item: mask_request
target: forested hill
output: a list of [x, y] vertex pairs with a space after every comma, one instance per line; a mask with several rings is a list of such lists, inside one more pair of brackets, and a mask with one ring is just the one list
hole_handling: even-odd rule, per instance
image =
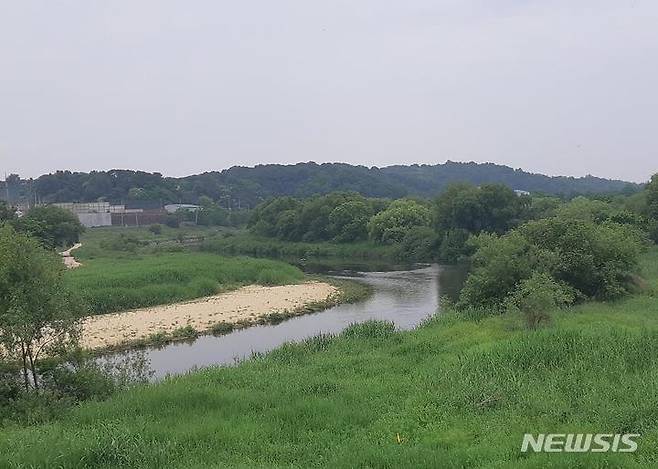
[[[482, 164], [450, 162], [434, 165], [389, 166], [384, 168], [357, 166], [340, 163], [317, 164], [311, 162], [292, 165], [271, 164], [248, 167], [235, 166], [220, 172], [211, 172], [180, 178], [164, 177], [158, 173], [118, 170], [83, 173], [64, 171], [42, 176], [33, 181], [20, 180], [14, 176], [9, 177], [9, 192], [12, 199], [37, 196], [39, 200], [46, 202], [94, 201], [100, 198], [115, 202], [130, 200], [160, 200], [164, 202], [194, 202], [203, 194], [225, 205], [248, 207], [272, 196], [290, 195], [303, 197], [335, 191], [356, 191], [366, 196], [396, 198], [409, 195], [430, 197], [438, 194], [452, 182], [489, 183], [504, 183], [513, 189], [564, 195], [632, 191], [639, 189], [637, 184], [588, 176], [580, 178], [559, 176], [551, 177], [489, 163]], [[6, 195], [6, 187], [1, 192]]]

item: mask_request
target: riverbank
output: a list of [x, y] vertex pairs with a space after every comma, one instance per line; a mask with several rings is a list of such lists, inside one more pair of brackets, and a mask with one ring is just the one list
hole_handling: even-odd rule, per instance
[[[470, 320], [451, 314], [435, 317], [416, 330], [400, 333], [384, 322], [355, 325], [336, 337], [320, 336], [295, 345], [286, 345], [267, 355], [248, 360], [235, 367], [211, 368], [166, 380], [160, 384], [135, 388], [102, 402], [85, 403], [53, 423], [23, 428], [12, 427], [0, 431], [0, 467], [49, 467], [55, 460], [60, 467], [312, 467], [619, 467], [652, 468], [658, 456], [658, 336], [658, 297], [648, 292], [608, 303], [589, 303], [563, 311], [552, 311], [552, 325], [539, 330], [526, 330], [520, 318], [509, 314]], [[636, 453], [521, 453], [520, 448], [524, 433], [640, 433]], [[658, 250], [654, 249], [643, 258], [644, 276], [654, 290], [658, 287]]]
[[277, 286], [264, 286], [256, 285], [246, 286], [233, 291], [185, 302], [88, 317], [83, 322], [81, 346], [89, 350], [113, 348], [129, 343], [163, 340], [179, 331], [179, 335], [205, 333], [214, 329], [240, 327], [256, 323], [262, 319], [277, 315], [284, 317], [299, 314], [312, 305], [331, 302], [332, 297], [339, 295], [339, 291], [335, 286], [322, 282], [306, 282], [301, 284]]
[[93, 315], [119, 312], [141, 308], [176, 303], [214, 295], [236, 289], [243, 286], [256, 284], [268, 286], [287, 285], [304, 282], [304, 274], [297, 268], [282, 262], [264, 259], [256, 259], [245, 257], [224, 257], [212, 254], [193, 252], [135, 255], [129, 258], [98, 257], [84, 259], [84, 266], [67, 271], [65, 278], [71, 289], [78, 293]]

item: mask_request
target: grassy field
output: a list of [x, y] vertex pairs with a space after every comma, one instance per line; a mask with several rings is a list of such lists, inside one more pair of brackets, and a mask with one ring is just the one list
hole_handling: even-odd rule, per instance
[[167, 252], [180, 252], [192, 250], [200, 250], [216, 254], [233, 256], [237, 255], [294, 260], [307, 259], [330, 259], [349, 260], [362, 263], [384, 261], [388, 264], [396, 260], [394, 247], [381, 245], [369, 242], [343, 243], [318, 242], [314, 243], [298, 242], [288, 242], [254, 235], [243, 229], [223, 227], [212, 227], [192, 226], [177, 228], [161, 227], [161, 233], [155, 234], [146, 227], [113, 227], [88, 229], [82, 236], [83, 247], [74, 252], [76, 257], [82, 260], [108, 257], [117, 258], [128, 258], [136, 254], [153, 254]]
[[393, 246], [376, 244], [371, 242], [338, 243], [324, 242], [313, 242], [315, 243], [281, 241], [276, 239], [257, 236], [245, 231], [237, 232], [233, 231], [207, 237], [201, 246], [202, 250], [215, 253], [232, 255], [239, 254], [259, 257], [282, 258], [328, 258], [349, 259], [361, 261], [385, 259], [391, 261], [395, 260], [395, 250]]
[[229, 258], [205, 253], [189, 253], [164, 254], [140, 257], [112, 259], [100, 258], [87, 261], [83, 267], [67, 272], [66, 281], [79, 293], [90, 307], [93, 314], [100, 314], [133, 308], [163, 304], [206, 296], [247, 284], [279, 285], [300, 282], [304, 277], [299, 269], [278, 261], [240, 257]]
[[207, 240], [235, 232], [234, 228], [192, 226], [175, 228], [160, 225], [160, 234], [153, 233], [146, 227], [107, 227], [86, 229], [81, 238], [82, 247], [74, 252], [75, 257], [83, 261], [99, 258], [131, 258], [136, 255], [145, 255], [188, 251], [198, 247]]
[[144, 228], [98, 228], [87, 230], [82, 237], [82, 246], [72, 254], [83, 263], [83, 267], [66, 272], [66, 278], [73, 289], [81, 294], [94, 315], [141, 307], [164, 304], [207, 296], [248, 284], [277, 285], [296, 283], [304, 279], [303, 273], [297, 268], [280, 261], [242, 257], [224, 257], [209, 253], [199, 252], [195, 249], [202, 240], [224, 231], [218, 228], [191, 227], [175, 229], [162, 226], [162, 233], [155, 234]]
[[[338, 337], [319, 337], [298, 345], [289, 345], [233, 368], [211, 369], [117, 395], [106, 402], [86, 403], [55, 423], [27, 428], [8, 428], [0, 432], [0, 467], [200, 467], [585, 467], [657, 467], [658, 455], [658, 297], [643, 293], [615, 303], [594, 303], [555, 313], [552, 325], [537, 331], [524, 330], [518, 317], [503, 315], [472, 322], [450, 314], [435, 318], [413, 332], [395, 332], [389, 324], [375, 323], [353, 326]], [[524, 432], [640, 433], [638, 453], [520, 453], [520, 445]], [[653, 288], [658, 287], [658, 250], [654, 250], [644, 258], [645, 272]]]

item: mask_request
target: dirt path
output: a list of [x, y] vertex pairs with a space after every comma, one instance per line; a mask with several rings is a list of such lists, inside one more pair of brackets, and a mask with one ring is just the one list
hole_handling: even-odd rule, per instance
[[81, 242], [76, 244], [67, 250], [60, 253], [63, 258], [63, 261], [66, 267], [70, 269], [76, 268], [81, 266], [82, 264], [79, 262], [72, 256], [71, 251], [75, 250], [82, 246]]
[[339, 292], [333, 285], [321, 282], [308, 282], [303, 284], [270, 287], [260, 286], [247, 286], [231, 292], [181, 303], [152, 307], [117, 313], [89, 317], [84, 321], [81, 344], [84, 348], [93, 349], [117, 345], [138, 339], [144, 339], [157, 332], [171, 332], [175, 329], [189, 325], [200, 332], [209, 330], [213, 325], [220, 322], [235, 323], [242, 321], [253, 322], [261, 316], [286, 310], [292, 312], [314, 302], [324, 301]]

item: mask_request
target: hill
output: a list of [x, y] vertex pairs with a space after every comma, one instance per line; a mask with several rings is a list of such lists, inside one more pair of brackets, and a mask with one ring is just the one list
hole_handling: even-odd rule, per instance
[[288, 195], [304, 197], [336, 191], [356, 191], [366, 196], [396, 198], [407, 196], [433, 197], [441, 193], [452, 182], [489, 183], [503, 183], [514, 189], [566, 196], [590, 193], [632, 192], [641, 188], [638, 184], [589, 176], [584, 177], [548, 176], [490, 163], [462, 163], [449, 161], [443, 164], [431, 165], [399, 165], [380, 168], [376, 167], [355, 166], [343, 163], [318, 164], [311, 162], [288, 165], [269, 164], [252, 167], [235, 166], [222, 171], [209, 172], [180, 178], [164, 177], [159, 173], [125, 170], [93, 171], [89, 173], [63, 171], [41, 176], [35, 180], [21, 180], [13, 175], [8, 178], [9, 188], [3, 183], [2, 196], [8, 194], [12, 202], [29, 199], [47, 202], [87, 202], [102, 199], [114, 202], [129, 200], [160, 200], [164, 202], [196, 202], [200, 196], [208, 196], [228, 207], [252, 207], [261, 201], [273, 196]]

